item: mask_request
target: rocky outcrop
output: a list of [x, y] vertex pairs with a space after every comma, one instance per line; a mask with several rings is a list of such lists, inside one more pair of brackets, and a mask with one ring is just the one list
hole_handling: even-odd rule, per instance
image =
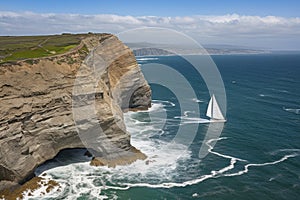
[[36, 167], [55, 156], [60, 150], [68, 148], [83, 148], [87, 147], [94, 157], [93, 164], [114, 166], [131, 162], [137, 159], [144, 159], [145, 155], [130, 145], [130, 136], [124, 125], [122, 111], [129, 109], [144, 109], [150, 107], [151, 91], [138, 66], [131, 50], [119, 41], [115, 36], [109, 35], [93, 36], [86, 38], [82, 41], [85, 45], [80, 49], [65, 55], [19, 62], [14, 64], [1, 64], [0, 69], [0, 183], [2, 188], [17, 183], [21, 184], [31, 178]]

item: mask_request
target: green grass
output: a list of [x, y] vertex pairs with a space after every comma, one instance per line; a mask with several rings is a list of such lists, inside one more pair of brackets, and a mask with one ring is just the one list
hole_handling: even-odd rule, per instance
[[61, 35], [29, 36], [0, 36], [0, 63], [29, 59], [44, 57], [49, 56], [62, 54], [67, 52], [79, 45], [82, 39], [88, 36], [88, 34], [65, 34]]
[[3, 59], [3, 61], [12, 61], [28, 59], [33, 58], [44, 57], [50, 55], [46, 51], [40, 48], [37, 49], [28, 51], [29, 50], [21, 50], [13, 52], [12, 55], [8, 56]]
[[46, 49], [53, 55], [54, 54], [50, 52], [52, 51], [53, 52], [55, 52], [55, 54], [61, 54], [66, 52], [76, 47], [79, 44], [70, 44], [72, 45], [64, 46], [42, 46]]

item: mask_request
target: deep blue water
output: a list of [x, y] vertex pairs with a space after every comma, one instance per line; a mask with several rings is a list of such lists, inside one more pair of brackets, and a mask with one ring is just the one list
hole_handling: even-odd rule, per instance
[[[132, 143], [148, 155], [151, 162], [147, 165], [141, 161], [130, 166], [113, 169], [101, 168], [92, 168], [87, 164], [76, 164], [55, 168], [47, 172], [52, 178], [65, 185], [63, 192], [57, 192], [53, 197], [57, 198], [84, 199], [106, 197], [110, 199], [233, 199], [280, 199], [295, 200], [300, 198], [300, 55], [217, 55], [212, 57], [220, 72], [225, 85], [227, 100], [227, 113], [223, 131], [212, 151], [204, 158], [200, 160], [198, 156], [199, 149], [203, 142], [208, 123], [198, 123], [195, 119], [191, 124], [183, 122], [189, 118], [205, 118], [205, 111], [210, 97], [204, 81], [199, 79], [192, 67], [180, 57], [172, 56], [155, 57], [155, 59], [139, 59], [141, 66], [151, 67], [151, 63], [158, 63], [170, 66], [185, 76], [189, 81], [196, 93], [197, 99], [192, 99], [188, 96], [183, 100], [178, 100], [175, 94], [168, 88], [155, 84], [151, 84], [154, 99], [152, 108], [149, 112], [131, 113], [125, 114], [126, 122], [129, 131], [132, 135]], [[161, 147], [170, 143], [178, 131], [180, 126], [184, 126], [187, 133], [196, 131], [197, 135], [187, 150], [182, 146], [176, 144], [166, 150]], [[184, 104], [199, 106], [200, 113], [187, 110], [187, 117], [181, 121], [178, 117], [185, 114], [180, 112], [180, 106]], [[175, 78], [172, 84], [184, 90]], [[165, 114], [166, 121], [156, 116], [163, 116], [159, 113]], [[71, 154], [59, 155], [63, 158]]]

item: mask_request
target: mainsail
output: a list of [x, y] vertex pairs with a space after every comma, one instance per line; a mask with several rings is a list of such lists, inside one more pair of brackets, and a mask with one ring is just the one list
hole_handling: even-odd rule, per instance
[[206, 114], [206, 116], [210, 117], [211, 119], [220, 120], [225, 120], [225, 119], [221, 111], [214, 95], [215, 94], [213, 94], [209, 102]]

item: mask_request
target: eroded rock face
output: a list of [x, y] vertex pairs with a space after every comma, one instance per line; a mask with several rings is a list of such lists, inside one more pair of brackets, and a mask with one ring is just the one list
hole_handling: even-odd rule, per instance
[[[113, 166], [117, 164], [124, 164], [146, 157], [142, 153], [130, 145], [130, 136], [127, 132], [123, 120], [122, 110], [133, 108], [141, 109], [148, 108], [151, 103], [151, 91], [138, 66], [131, 50], [120, 42], [115, 36], [107, 36], [100, 38], [94, 36], [83, 41], [89, 49], [96, 48], [93, 52], [95, 56], [86, 56], [89, 54], [83, 48], [75, 52], [60, 56], [34, 60], [33, 64], [25, 61], [14, 64], [7, 64], [0, 66], [0, 182], [3, 188], [6, 182], [23, 183], [26, 179], [31, 177], [36, 167], [55, 156], [60, 150], [68, 148], [83, 148], [87, 146], [90, 151], [95, 157], [94, 162], [98, 158], [102, 164]], [[93, 90], [76, 88], [77, 79], [85, 80], [85, 86], [94, 86]], [[93, 105], [93, 119], [88, 117], [91, 113], [85, 113], [86, 107]], [[101, 67], [97, 72], [93, 71], [96, 63]], [[102, 134], [97, 133], [97, 126], [101, 126]], [[79, 129], [81, 138], [77, 135]], [[87, 91], [94, 91], [87, 95]], [[77, 126], [75, 126], [74, 115], [75, 119]]]

